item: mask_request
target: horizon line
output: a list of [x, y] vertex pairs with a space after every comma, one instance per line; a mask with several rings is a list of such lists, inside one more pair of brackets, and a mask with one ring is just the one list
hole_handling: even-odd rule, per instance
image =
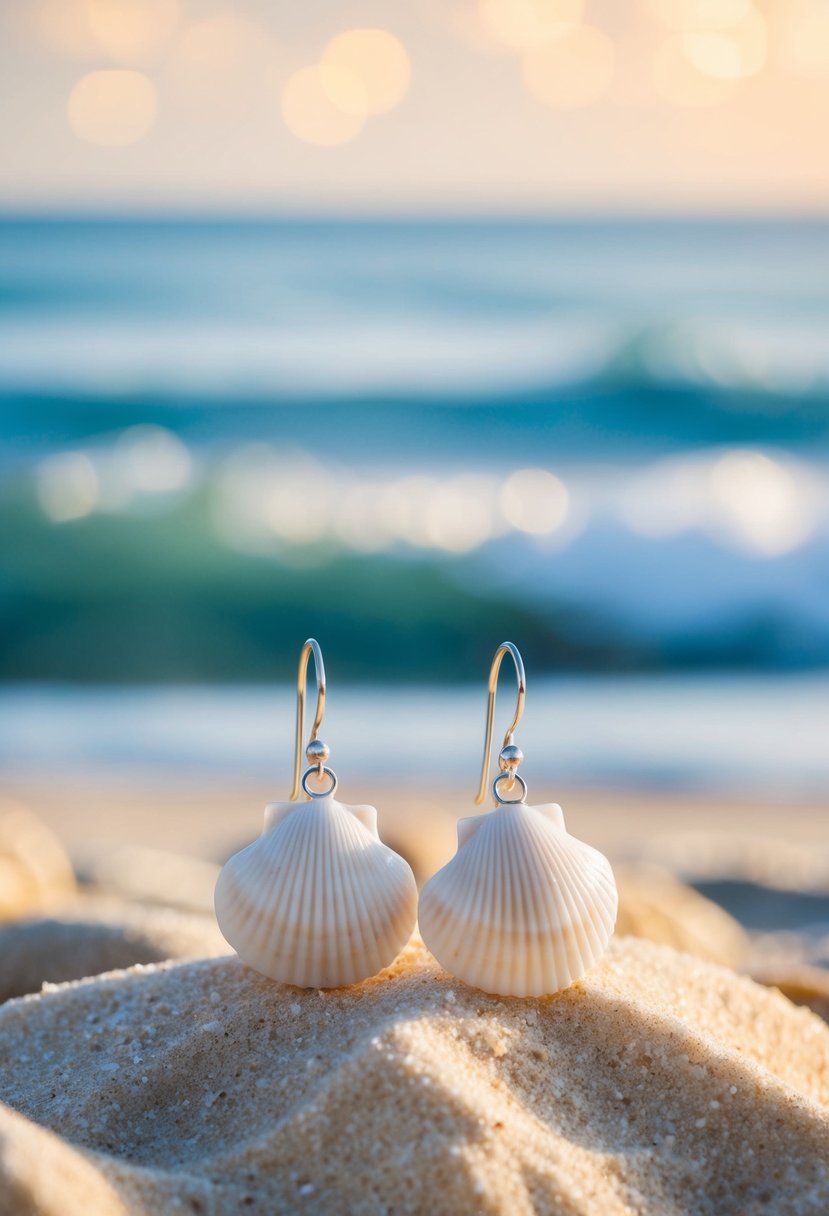
[[289, 207], [201, 207], [184, 204], [156, 206], [63, 203], [43, 206], [9, 205], [0, 202], [0, 224], [62, 222], [219, 224], [226, 223], [272, 224], [391, 225], [503, 225], [521, 223], [541, 225], [640, 224], [734, 224], [768, 225], [799, 223], [818, 224], [829, 222], [829, 208], [783, 208], [772, 210], [731, 207], [685, 210], [668, 208], [598, 207], [564, 208], [518, 207], [493, 210], [449, 208], [385, 209], [370, 208], [336, 209]]

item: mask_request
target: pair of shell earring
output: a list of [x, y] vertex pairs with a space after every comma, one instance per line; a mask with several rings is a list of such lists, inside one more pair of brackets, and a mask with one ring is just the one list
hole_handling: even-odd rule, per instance
[[[527, 806], [527, 784], [517, 770], [524, 756], [512, 740], [524, 709], [526, 684], [523, 661], [515, 644], [506, 641], [497, 650], [490, 670], [484, 754], [477, 804], [484, 802], [488, 780], [499, 669], [506, 653], [514, 660], [518, 689], [516, 710], [499, 754], [499, 772], [491, 786], [495, 809], [458, 822], [458, 848], [454, 858], [428, 881], [419, 896], [409, 863], [379, 840], [376, 809], [369, 806], [345, 806], [334, 799], [338, 780], [328, 764], [329, 748], [317, 737], [324, 714], [326, 685], [319, 643], [309, 638], [301, 652], [297, 688], [297, 724], [292, 801], [267, 806], [262, 836], [225, 863], [216, 885], [215, 908], [220, 930], [244, 962], [274, 980], [303, 987], [329, 988], [360, 982], [391, 964], [407, 944], [418, 922], [423, 940], [438, 962], [456, 978], [490, 993], [521, 997], [549, 995], [575, 982], [602, 957], [614, 929], [618, 899], [612, 870], [605, 856], [568, 833], [558, 804]], [[317, 706], [306, 754], [308, 768], [301, 772], [308, 662], [313, 654], [317, 683]], [[302, 793], [309, 801], [295, 805]]]

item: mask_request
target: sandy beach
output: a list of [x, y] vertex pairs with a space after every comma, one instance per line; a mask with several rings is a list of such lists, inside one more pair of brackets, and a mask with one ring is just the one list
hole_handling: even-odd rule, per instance
[[232, 959], [133, 968], [7, 1004], [0, 1013], [3, 1099], [17, 1115], [1, 1112], [5, 1195], [18, 1197], [21, 1209], [54, 1214], [260, 1211], [342, 1213], [581, 1213], [817, 1211], [829, 1204], [829, 1031], [816, 1016], [731, 973], [634, 939], [617, 939], [606, 959], [587, 979], [555, 997], [529, 1003], [487, 996], [451, 981], [415, 943], [389, 972], [354, 988], [323, 993], [274, 986]]
[[[265, 789], [176, 787], [118, 790], [90, 782], [63, 788], [60, 799], [34, 778], [10, 787], [3, 805], [5, 874], [17, 873], [18, 907], [7, 904], [0, 933], [0, 1000], [0, 1042], [0, 1212], [59, 1216], [149, 1216], [168, 1212], [403, 1213], [572, 1214], [818, 1212], [829, 1206], [829, 1030], [813, 1010], [829, 1009], [826, 972], [804, 961], [805, 941], [794, 934], [758, 935], [682, 879], [724, 878], [779, 889], [820, 891], [827, 862], [814, 807], [786, 808], [786, 848], [781, 847], [779, 806], [577, 790], [562, 796], [570, 829], [606, 849], [616, 868], [621, 901], [617, 934], [605, 959], [580, 982], [553, 997], [521, 1000], [488, 996], [455, 980], [438, 967], [416, 937], [389, 971], [353, 987], [325, 992], [276, 985], [240, 964], [220, 937], [210, 907], [218, 862], [259, 829]], [[421, 881], [451, 854], [460, 794], [449, 791], [443, 803], [388, 793], [381, 818], [382, 834], [408, 857]]]
[[[729, 794], [650, 789], [569, 788], [551, 785], [533, 791], [535, 801], [558, 800], [577, 833], [617, 861], [650, 859], [696, 875], [716, 874], [718, 863], [731, 875], [742, 864], [745, 873], [778, 870], [781, 882], [796, 873], [799, 886], [829, 874], [829, 845], [825, 834], [826, 801], [795, 801], [778, 796], [739, 798]], [[82, 863], [117, 845], [139, 846], [219, 862], [261, 831], [262, 809], [269, 801], [286, 795], [285, 778], [271, 783], [216, 780], [207, 783], [184, 774], [172, 780], [160, 777], [138, 782], [128, 774], [101, 779], [91, 774], [61, 779], [58, 791], [52, 778], [18, 772], [3, 780], [0, 795], [23, 804], [54, 831], [76, 860]], [[357, 776], [347, 781], [352, 801], [368, 801], [377, 806], [385, 838], [403, 844], [417, 873], [443, 864], [454, 853], [456, 819], [476, 812], [469, 784], [443, 786], [437, 791], [431, 782], [407, 783], [404, 789]]]

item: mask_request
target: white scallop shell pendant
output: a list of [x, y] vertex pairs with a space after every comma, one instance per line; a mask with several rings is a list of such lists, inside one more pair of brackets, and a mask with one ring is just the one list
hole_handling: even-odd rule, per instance
[[446, 970], [470, 985], [495, 994], [524, 997], [552, 994], [579, 979], [603, 955], [614, 928], [618, 902], [615, 880], [608, 860], [598, 851], [567, 833], [559, 805], [530, 807], [522, 803], [510, 803], [484, 814], [459, 820], [457, 855], [422, 888], [419, 907], [419, 928], [427, 947]]
[[256, 841], [229, 859], [219, 874], [214, 899], [216, 915], [222, 934], [244, 962], [274, 980], [304, 987], [328, 988], [355, 983], [377, 973], [392, 962], [407, 943], [416, 923], [417, 887], [409, 864], [378, 839], [375, 808], [366, 806], [347, 807], [327, 795], [304, 803], [273, 803], [266, 808], [264, 832]]

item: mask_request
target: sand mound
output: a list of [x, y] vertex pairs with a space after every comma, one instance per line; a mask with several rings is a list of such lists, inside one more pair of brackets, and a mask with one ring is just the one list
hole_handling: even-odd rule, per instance
[[759, 983], [776, 988], [795, 1004], [807, 1006], [829, 1023], [829, 973], [826, 969], [808, 965], [795, 963], [784, 965], [777, 963], [761, 969], [753, 976]]
[[56, 836], [42, 822], [23, 807], [3, 800], [0, 804], [0, 922], [50, 909], [63, 902], [75, 892], [75, 877], [70, 861]]
[[100, 898], [83, 898], [76, 900], [53, 917], [19, 921], [0, 927], [0, 1002], [41, 989], [42, 983], [56, 983], [91, 976], [140, 963], [208, 957], [229, 952], [213, 917], [188, 915], [167, 909], [148, 908]]
[[[105, 1213], [240, 1212], [496, 1214], [689, 1212], [727, 1214], [823, 1212], [829, 1207], [829, 1031], [813, 1014], [729, 972], [645, 942], [617, 938], [604, 962], [584, 981], [556, 997], [536, 1001], [502, 1000], [463, 987], [438, 969], [423, 949], [414, 943], [389, 973], [356, 987], [325, 994], [271, 984], [232, 958], [141, 967], [11, 1002], [0, 1010], [0, 1098], [28, 1120], [0, 1110], [0, 1192], [14, 1197], [6, 1211], [92, 1216]], [[46, 1167], [63, 1178], [62, 1188], [47, 1190]]]
[[747, 936], [737, 921], [718, 905], [679, 881], [668, 871], [655, 865], [618, 865], [614, 869], [619, 891], [618, 934], [641, 937], [737, 970], [744, 968], [749, 946]]
[[81, 879], [90, 889], [119, 896], [132, 901], [203, 912], [213, 916], [213, 894], [221, 866], [188, 855], [133, 845], [100, 845], [95, 849], [87, 850], [79, 868]]

